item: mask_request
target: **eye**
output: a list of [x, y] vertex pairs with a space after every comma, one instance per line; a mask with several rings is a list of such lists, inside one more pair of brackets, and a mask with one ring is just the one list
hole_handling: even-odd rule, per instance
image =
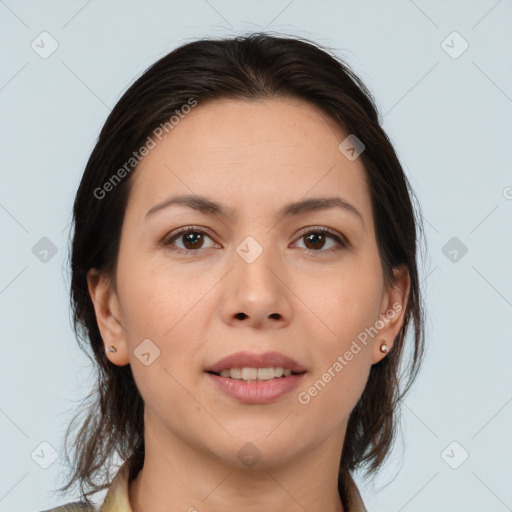
[[188, 226], [190, 227], [183, 228], [174, 232], [162, 242], [164, 246], [173, 245], [175, 240], [183, 241], [183, 247], [173, 247], [177, 252], [189, 254], [195, 252], [199, 249], [209, 248], [204, 246], [205, 237], [212, 240], [210, 236], [203, 230], [193, 226]]
[[[307, 228], [308, 231], [303, 232], [299, 239], [300, 240], [305, 240], [306, 250], [309, 252], [331, 252], [348, 247], [348, 243], [344, 237], [324, 227], [319, 227], [315, 228]], [[324, 248], [328, 238], [334, 241], [334, 247], [332, 246], [326, 250], [319, 250]]]
[[[298, 240], [305, 239], [305, 249], [310, 253], [327, 252], [327, 253], [348, 247], [349, 243], [344, 237], [329, 229], [324, 227], [311, 227], [304, 229]], [[203, 229], [193, 226], [189, 226], [175, 231], [165, 238], [162, 244], [165, 246], [173, 246], [172, 249], [179, 253], [191, 254], [200, 250], [210, 248], [215, 246], [220, 247], [216, 242], [208, 247], [204, 246], [205, 239], [213, 240]], [[330, 238], [335, 244], [326, 250], [320, 250], [325, 248], [326, 242]], [[182, 241], [182, 246], [175, 246], [178, 241]]]

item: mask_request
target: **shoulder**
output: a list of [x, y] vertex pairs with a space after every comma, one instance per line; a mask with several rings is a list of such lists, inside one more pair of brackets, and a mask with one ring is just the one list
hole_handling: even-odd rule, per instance
[[97, 509], [91, 504], [91, 506], [83, 502], [73, 502], [47, 510], [41, 512], [96, 512]]

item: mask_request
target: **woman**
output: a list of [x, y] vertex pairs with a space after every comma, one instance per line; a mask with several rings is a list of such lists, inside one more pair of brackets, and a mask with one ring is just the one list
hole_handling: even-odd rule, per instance
[[[394, 439], [399, 402], [417, 375], [424, 347], [424, 320], [417, 266], [417, 220], [411, 201], [413, 194], [393, 148], [380, 125], [371, 94], [346, 65], [313, 43], [295, 38], [254, 34], [222, 40], [202, 40], [185, 44], [156, 62], [127, 90], [106, 121], [89, 160], [75, 199], [71, 294], [76, 328], [98, 371], [98, 384], [85, 406], [86, 416], [74, 438], [74, 456], [68, 459], [73, 471], [64, 490], [79, 482], [83, 504], [70, 504], [53, 510], [93, 510], [88, 496], [107, 488], [103, 511], [323, 510], [353, 512], [366, 510], [350, 472], [363, 467], [372, 474], [383, 464]], [[411, 322], [414, 328], [406, 383], [400, 380], [398, 371]], [[112, 482], [108, 470], [116, 454], [124, 461]]]

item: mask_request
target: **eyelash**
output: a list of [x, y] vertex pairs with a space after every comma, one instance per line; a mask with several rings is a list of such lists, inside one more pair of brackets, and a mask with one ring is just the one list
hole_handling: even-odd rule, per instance
[[[305, 229], [297, 239], [298, 240], [310, 234], [316, 234], [320, 233], [326, 235], [335, 241], [338, 245], [338, 247], [325, 250], [320, 250], [304, 249], [308, 254], [329, 253], [348, 247], [349, 245], [348, 241], [343, 237], [328, 228], [322, 227], [311, 227]], [[169, 247], [173, 245], [172, 242], [181, 236], [190, 233], [199, 233], [212, 238], [208, 233], [199, 227], [189, 226], [190, 227], [181, 228], [173, 232], [163, 240], [162, 244]], [[172, 250], [181, 254], [186, 254], [197, 253], [202, 249], [192, 250], [183, 249], [173, 246]]]

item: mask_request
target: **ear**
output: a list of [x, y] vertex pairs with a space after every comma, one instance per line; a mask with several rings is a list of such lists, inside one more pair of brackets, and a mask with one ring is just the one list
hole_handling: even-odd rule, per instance
[[[383, 295], [378, 326], [379, 330], [375, 337], [372, 358], [373, 365], [385, 357], [392, 349], [396, 337], [400, 331], [403, 323], [410, 290], [410, 277], [408, 269], [405, 265], [401, 265], [393, 269], [393, 273], [395, 277], [395, 282]], [[380, 350], [382, 344], [387, 345], [388, 349], [387, 353]], [[381, 329], [382, 323], [384, 325]]]
[[[129, 363], [127, 336], [127, 331], [123, 325], [120, 305], [117, 293], [110, 279], [105, 274], [100, 272], [95, 269], [91, 269], [87, 275], [88, 288], [90, 296], [94, 306], [98, 327], [104, 343], [107, 357], [113, 363], [119, 366], [123, 366]], [[112, 344], [118, 349], [115, 353], [107, 351]]]

